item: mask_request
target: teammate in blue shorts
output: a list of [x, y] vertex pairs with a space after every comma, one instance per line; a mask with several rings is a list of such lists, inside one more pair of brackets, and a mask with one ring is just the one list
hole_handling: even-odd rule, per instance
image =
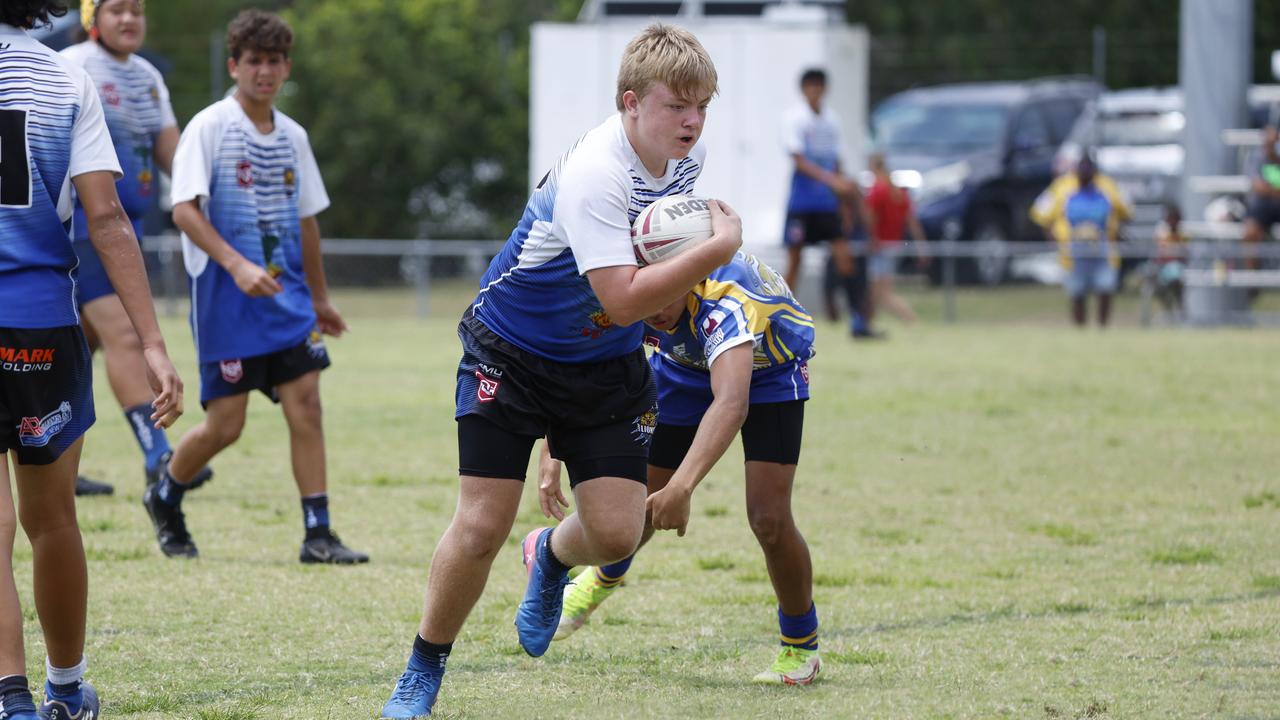
[[[114, 186], [121, 172], [93, 83], [82, 69], [32, 39], [25, 31], [67, 11], [57, 0], [6, 0], [0, 7], [0, 220], [0, 563], [0, 720], [36, 720], [37, 712], [26, 676], [22, 614], [13, 573], [12, 556], [18, 519], [30, 540], [33, 556], [34, 597], [46, 647], [46, 695], [38, 717], [97, 720], [99, 711], [96, 691], [83, 679], [88, 575], [76, 517], [74, 489], [84, 433], [94, 421], [91, 362], [74, 298], [76, 258], [69, 235], [72, 213], [71, 186], [81, 199], [90, 238], [141, 342], [155, 397], [147, 420], [159, 429], [170, 425], [182, 413], [182, 384], [170, 360], [158, 328], [139, 248]], [[16, 512], [9, 474], [11, 456], [21, 511]]]
[[[810, 315], [798, 304], [780, 275], [751, 255], [739, 253], [732, 263], [716, 270], [689, 294], [645, 320], [655, 333], [645, 340], [656, 350], [650, 357], [659, 392], [659, 420], [653, 438], [648, 471], [650, 522], [646, 524], [642, 545], [657, 530], [675, 529], [683, 537], [689, 520], [692, 493], [741, 430], [744, 451], [748, 519], [764, 555], [776, 596], [782, 647], [771, 667], [755, 676], [754, 682], [795, 685], [812, 683], [819, 671], [818, 620], [812, 594], [812, 569], [808, 549], [792, 517], [790, 499], [800, 452], [805, 400], [809, 397], [808, 359], [813, 355], [814, 326]], [[633, 557], [583, 571], [567, 591], [556, 637], [561, 640], [582, 627], [596, 608], [622, 583]], [[559, 518], [567, 504], [560, 490], [560, 465], [544, 457], [540, 471], [540, 500], [545, 514]]]
[[330, 205], [305, 129], [273, 107], [273, 99], [289, 75], [292, 31], [278, 15], [246, 9], [233, 20], [228, 29], [229, 71], [237, 86], [233, 94], [196, 114], [183, 134], [175, 155], [172, 193], [174, 222], [184, 233], [184, 259], [190, 279], [192, 328], [200, 366], [203, 421], [183, 435], [158, 483], [148, 488], [143, 497], [163, 553], [171, 557], [193, 557], [199, 554], [186, 526], [180, 501], [199, 471], [213, 456], [236, 441], [244, 426], [249, 394], [256, 389], [281, 404], [289, 429], [293, 475], [300, 493], [305, 534], [299, 556], [302, 563], [350, 564], [367, 562], [369, 557], [342, 544], [330, 526], [319, 373], [331, 364], [321, 334], [341, 335], [348, 327], [330, 301], [320, 252], [320, 233], [316, 215]]
[[[170, 174], [179, 132], [162, 75], [137, 53], [145, 41], [147, 26], [143, 0], [82, 0], [81, 21], [90, 39], [62, 51], [63, 56], [84, 69], [95, 83], [123, 175], [117, 183], [117, 193], [139, 239], [143, 234], [143, 217], [155, 203], [158, 170]], [[153, 398], [148, 384], [141, 343], [90, 242], [83, 209], [77, 201], [73, 224], [73, 245], [78, 257], [77, 297], [83, 321], [102, 348], [110, 386], [143, 453], [146, 484], [153, 484], [171, 451], [166, 434], [148, 423]], [[78, 477], [77, 495], [111, 494], [112, 485]], [[212, 474], [206, 468], [199, 476], [198, 483], [208, 479]]]
[[613, 562], [635, 551], [644, 524], [645, 470], [657, 396], [642, 346], [642, 320], [679, 298], [716, 267], [730, 260], [741, 243], [741, 222], [724, 203], [711, 201], [713, 234], [707, 242], [661, 263], [638, 268], [629, 232], [635, 217], [658, 197], [691, 193], [706, 157], [698, 139], [718, 80], [710, 57], [692, 33], [656, 23], [631, 40], [622, 58], [615, 99], [617, 113], [583, 136], [540, 181], [507, 243], [481, 280], [481, 290], [458, 327], [464, 353], [457, 372], [456, 399], [460, 463], [460, 499], [453, 519], [436, 548], [427, 585], [425, 609], [407, 666], [382, 712], [385, 718], [426, 716], [434, 705], [451, 647], [483, 589], [494, 558], [514, 525], [532, 445], [547, 436], [551, 454], [565, 461], [579, 510], [556, 527], [532, 531], [522, 544], [528, 584], [515, 618], [519, 643], [531, 657], [544, 654], [556, 629], [569, 566]]

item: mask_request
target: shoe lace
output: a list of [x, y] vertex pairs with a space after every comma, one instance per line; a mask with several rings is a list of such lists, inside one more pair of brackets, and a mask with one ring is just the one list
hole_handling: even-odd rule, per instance
[[173, 507], [171, 512], [166, 519], [165, 528], [169, 533], [173, 542], [178, 543], [185, 543], [190, 542], [191, 538], [185, 523], [185, 514], [180, 507]]
[[564, 587], [569, 584], [570, 579], [566, 576], [555, 579], [549, 579], [545, 574], [543, 584], [539, 591], [540, 597], [539, 612], [544, 623], [553, 623], [558, 622], [561, 610], [555, 602], [556, 598], [562, 596]]
[[424, 672], [405, 671], [393, 692], [392, 700], [406, 704], [414, 701], [424, 694], [429, 694], [438, 690], [439, 678]]

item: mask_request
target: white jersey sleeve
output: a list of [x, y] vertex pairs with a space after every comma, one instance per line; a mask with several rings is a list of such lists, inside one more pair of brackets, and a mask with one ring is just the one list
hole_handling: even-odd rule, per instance
[[73, 178], [84, 173], [99, 171], [110, 171], [118, 180], [123, 174], [111, 139], [97, 91], [88, 75], [80, 67], [70, 67], [68, 72], [79, 86], [80, 109], [72, 129], [71, 155], [68, 176]]
[[805, 143], [804, 132], [807, 119], [807, 108], [802, 106], [794, 106], [784, 113], [782, 120], [781, 135], [781, 142], [784, 149], [789, 155], [803, 154], [805, 150]]
[[298, 172], [298, 218], [314, 217], [329, 207], [330, 201], [320, 171], [305, 130], [294, 122], [290, 128], [290, 136], [299, 165]]
[[572, 251], [580, 275], [601, 267], [637, 265], [630, 237], [629, 209], [631, 180], [619, 162], [604, 162], [580, 152], [573, 157], [565, 168], [555, 202], [552, 234], [564, 240]]
[[209, 197], [216, 145], [224, 125], [216, 103], [195, 116], [181, 135], [174, 155], [171, 188], [171, 203], [174, 207], [180, 203]]

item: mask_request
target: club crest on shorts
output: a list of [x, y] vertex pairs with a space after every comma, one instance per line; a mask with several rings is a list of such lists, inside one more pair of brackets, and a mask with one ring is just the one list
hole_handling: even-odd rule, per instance
[[307, 344], [308, 353], [312, 358], [319, 359], [323, 357], [327, 354], [327, 349], [321, 332], [317, 329], [313, 329], [308, 337]]
[[650, 443], [656, 427], [658, 414], [656, 406], [637, 416], [633, 422], [633, 439], [640, 445], [648, 446]]
[[43, 447], [67, 425], [72, 418], [71, 405], [66, 401], [62, 401], [58, 408], [42, 417], [23, 417], [18, 426], [19, 442], [26, 447]]
[[227, 382], [233, 384], [239, 382], [243, 377], [243, 365], [241, 359], [221, 361], [219, 365], [222, 378]]
[[478, 382], [477, 393], [477, 400], [481, 403], [486, 403], [494, 401], [500, 388], [501, 382], [486, 375], [479, 369], [474, 372]]

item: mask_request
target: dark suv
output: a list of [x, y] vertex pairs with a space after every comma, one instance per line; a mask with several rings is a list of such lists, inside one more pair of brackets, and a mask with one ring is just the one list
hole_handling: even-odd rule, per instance
[[959, 262], [961, 281], [995, 284], [1006, 278], [1009, 262], [1007, 240], [1043, 240], [1043, 235], [1027, 216], [1035, 197], [1052, 181], [1054, 154], [1087, 102], [1098, 96], [1104, 89], [1092, 79], [1072, 77], [1015, 82], [958, 84], [913, 89], [892, 96], [879, 103], [871, 116], [871, 131], [876, 149], [884, 155], [897, 183], [911, 189], [917, 214], [929, 239], [968, 240], [984, 243], [982, 258]]

